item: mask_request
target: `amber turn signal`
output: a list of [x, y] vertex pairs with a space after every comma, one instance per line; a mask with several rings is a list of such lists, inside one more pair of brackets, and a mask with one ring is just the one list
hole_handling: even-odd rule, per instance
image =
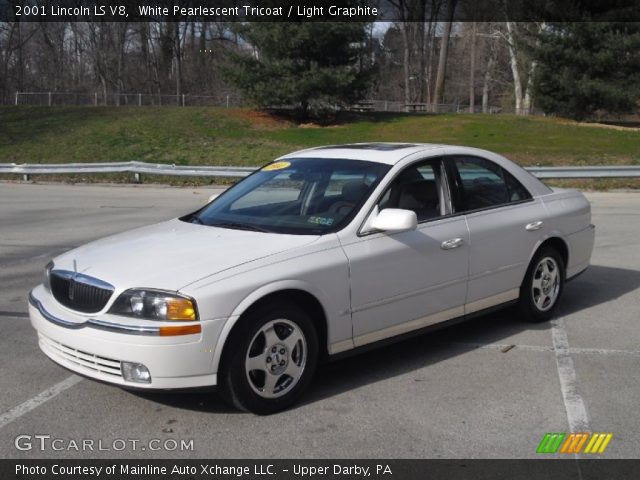
[[197, 320], [195, 308], [191, 300], [179, 297], [166, 298], [166, 320], [193, 321]]
[[159, 327], [159, 336], [172, 336], [185, 335], [196, 334], [201, 333], [201, 324], [194, 324], [196, 325], [174, 326]]

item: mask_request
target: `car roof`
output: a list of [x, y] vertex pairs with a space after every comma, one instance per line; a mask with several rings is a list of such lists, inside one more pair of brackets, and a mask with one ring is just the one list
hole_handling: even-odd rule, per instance
[[279, 159], [304, 158], [329, 158], [370, 161], [394, 166], [408, 156], [417, 153], [430, 151], [433, 156], [445, 153], [453, 155], [467, 155], [478, 156], [491, 160], [515, 176], [534, 196], [547, 194], [551, 192], [550, 188], [526, 170], [508, 159], [496, 153], [476, 148], [443, 144], [413, 143], [357, 143], [351, 144], [318, 147], [302, 150], [285, 155]]
[[404, 143], [356, 143], [342, 145], [324, 146], [301, 150], [283, 156], [282, 159], [291, 158], [307, 157], [318, 158], [334, 158], [358, 160], [363, 160], [393, 165], [409, 155], [420, 152], [444, 147], [444, 145], [436, 144]]

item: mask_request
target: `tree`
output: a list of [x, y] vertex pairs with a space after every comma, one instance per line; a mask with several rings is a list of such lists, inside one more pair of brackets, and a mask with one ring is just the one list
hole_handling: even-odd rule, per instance
[[445, 78], [448, 55], [449, 40], [456, 7], [457, 0], [448, 0], [447, 5], [447, 20], [444, 25], [444, 30], [441, 41], [437, 74], [433, 102], [436, 104], [442, 101], [444, 93]]
[[231, 63], [226, 70], [226, 77], [258, 106], [286, 105], [296, 107], [303, 116], [321, 111], [336, 104], [349, 104], [363, 97], [370, 83], [372, 69], [364, 55], [368, 31], [366, 23], [292, 22], [270, 23], [256, 22], [243, 25], [240, 33], [253, 50], [242, 54], [230, 55]]
[[617, 114], [632, 112], [637, 107], [640, 96], [640, 24], [632, 22], [583, 22], [577, 23], [550, 24], [537, 35], [535, 44], [532, 48], [537, 65], [534, 81], [535, 103], [546, 112], [581, 120], [602, 112]]

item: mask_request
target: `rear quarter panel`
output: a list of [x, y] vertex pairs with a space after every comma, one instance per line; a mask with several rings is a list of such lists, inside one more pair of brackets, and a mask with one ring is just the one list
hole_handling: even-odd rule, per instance
[[576, 190], [567, 190], [555, 189], [551, 194], [541, 197], [548, 212], [548, 236], [558, 236], [566, 241], [569, 251], [567, 266], [567, 278], [570, 278], [583, 270], [589, 265], [595, 237], [595, 230], [591, 222], [591, 210], [590, 203], [582, 193]]

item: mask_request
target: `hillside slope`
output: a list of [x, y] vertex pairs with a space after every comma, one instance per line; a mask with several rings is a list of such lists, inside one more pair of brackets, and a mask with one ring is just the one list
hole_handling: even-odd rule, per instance
[[425, 142], [459, 144], [489, 149], [505, 155], [523, 165], [640, 164], [640, 131], [599, 127], [550, 118], [453, 114], [445, 115], [365, 114], [335, 126], [299, 125], [250, 110], [188, 107], [0, 107], [0, 163], [15, 162], [52, 163], [137, 160], [163, 163], [225, 165], [260, 165], [279, 155], [304, 147], [338, 143], [376, 141]]

